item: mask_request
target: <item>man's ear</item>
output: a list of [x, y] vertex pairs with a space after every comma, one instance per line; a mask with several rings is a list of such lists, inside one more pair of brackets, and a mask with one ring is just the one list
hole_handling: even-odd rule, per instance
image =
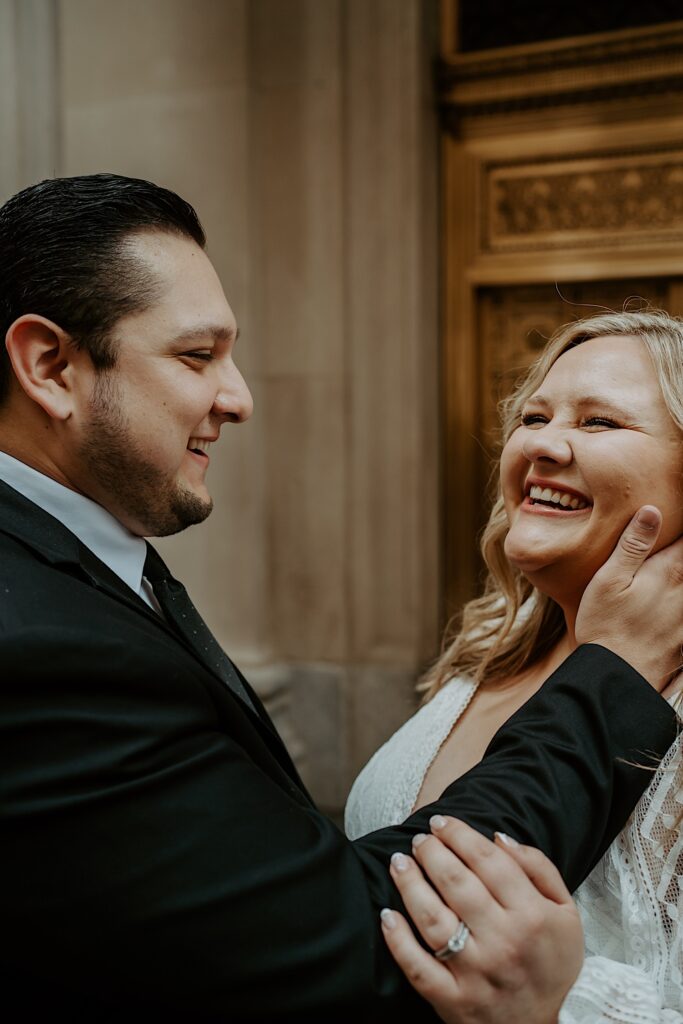
[[6, 347], [17, 381], [29, 398], [42, 408], [51, 419], [67, 420], [72, 412], [74, 395], [73, 390], [76, 365], [82, 362], [85, 354], [81, 352], [73, 345], [68, 334], [54, 322], [36, 314], [25, 314], [17, 319], [10, 327], [6, 336]]

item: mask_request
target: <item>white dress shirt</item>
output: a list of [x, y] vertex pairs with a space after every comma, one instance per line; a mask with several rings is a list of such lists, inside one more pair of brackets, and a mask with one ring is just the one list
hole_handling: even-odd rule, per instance
[[61, 522], [68, 529], [130, 588], [158, 613], [159, 609], [150, 584], [142, 575], [147, 552], [145, 540], [133, 534], [104, 508], [84, 495], [73, 490], [0, 450], [0, 478], [17, 491]]

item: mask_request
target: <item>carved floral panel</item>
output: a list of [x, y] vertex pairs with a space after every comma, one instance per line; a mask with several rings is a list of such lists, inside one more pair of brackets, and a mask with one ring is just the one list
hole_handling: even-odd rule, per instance
[[481, 431], [480, 440], [488, 452], [495, 449], [499, 434], [498, 403], [509, 394], [530, 363], [539, 356], [551, 335], [563, 324], [609, 310], [638, 309], [646, 307], [668, 308], [676, 315], [680, 311], [670, 305], [670, 280], [659, 278], [636, 279], [538, 285], [482, 288], [478, 296], [478, 309], [481, 399], [480, 416]]
[[482, 249], [490, 252], [614, 244], [618, 246], [661, 240], [683, 240], [683, 150], [677, 150], [521, 165], [486, 167], [484, 171], [484, 216], [482, 222]]

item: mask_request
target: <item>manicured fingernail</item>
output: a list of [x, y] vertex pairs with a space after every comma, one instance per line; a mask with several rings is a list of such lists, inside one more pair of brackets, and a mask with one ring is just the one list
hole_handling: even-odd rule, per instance
[[383, 927], [384, 927], [388, 930], [392, 930], [396, 927], [397, 921], [393, 912], [387, 908], [381, 910], [380, 915]]
[[430, 827], [434, 830], [439, 830], [444, 828], [446, 824], [446, 821], [444, 817], [440, 815], [433, 815], [429, 820]]
[[408, 858], [398, 851], [391, 856], [391, 862], [396, 871], [401, 872], [407, 870], [409, 865]]
[[494, 834], [496, 838], [500, 840], [504, 844], [513, 847], [520, 846], [519, 842], [512, 837], [504, 833], [500, 832], [495, 832]]
[[427, 839], [427, 835], [423, 834], [416, 834], [412, 840], [412, 844], [413, 848], [417, 848]]

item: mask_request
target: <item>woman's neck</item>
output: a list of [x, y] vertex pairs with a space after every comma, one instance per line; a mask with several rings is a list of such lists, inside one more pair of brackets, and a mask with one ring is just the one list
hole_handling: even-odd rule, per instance
[[557, 643], [542, 660], [542, 668], [544, 675], [544, 679], [548, 678], [576, 648], [573, 632], [568, 631], [562, 635]]
[[572, 602], [562, 607], [566, 625], [566, 637], [571, 645], [569, 653], [577, 647], [575, 636], [575, 625], [578, 612], [578, 603]]
[[513, 690], [521, 688], [531, 695], [562, 663], [573, 651], [576, 646], [572, 636], [566, 631], [550, 650], [529, 666], [514, 676], [504, 681], [497, 681], [493, 688], [504, 691]]

